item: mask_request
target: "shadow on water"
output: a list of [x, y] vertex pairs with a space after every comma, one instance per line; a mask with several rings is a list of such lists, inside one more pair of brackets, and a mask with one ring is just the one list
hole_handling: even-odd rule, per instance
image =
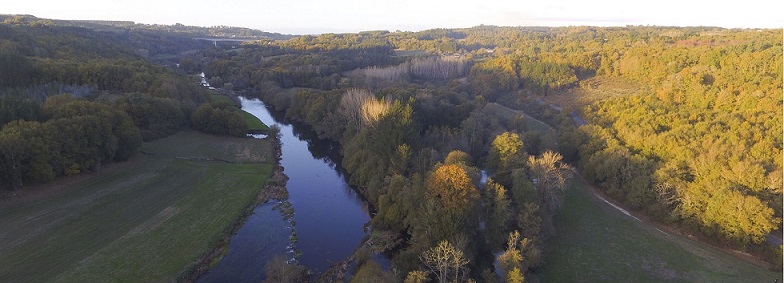
[[211, 270], [200, 277], [197, 281], [204, 282], [259, 282], [264, 279], [263, 266], [277, 255], [293, 256], [293, 252], [288, 249], [292, 228], [287, 226], [285, 221], [279, 212], [273, 209], [275, 203], [267, 203], [256, 207], [253, 213], [233, 237], [229, 245], [229, 253], [215, 266]]

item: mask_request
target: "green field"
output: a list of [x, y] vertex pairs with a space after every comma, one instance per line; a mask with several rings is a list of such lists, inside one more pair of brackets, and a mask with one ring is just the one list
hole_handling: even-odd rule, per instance
[[230, 105], [234, 105], [238, 107], [236, 102], [229, 97], [230, 96], [219, 94], [212, 94], [214, 95], [210, 95], [210, 101], [213, 103], [222, 103], [220, 102], [226, 103]]
[[241, 111], [241, 113], [245, 119], [248, 126], [248, 130], [251, 132], [265, 132], [269, 130], [268, 126], [263, 123], [259, 118], [252, 114], [245, 111]]
[[551, 250], [540, 273], [543, 282], [753, 282], [771, 282], [782, 277], [782, 273], [772, 272], [702, 243], [658, 230], [626, 215], [591, 194], [585, 182], [576, 177], [566, 194], [563, 208], [555, 218], [557, 236], [548, 243]]
[[196, 260], [214, 248], [249, 206], [253, 205], [273, 167], [273, 141], [239, 138], [225, 138], [184, 131], [173, 136], [142, 145], [144, 153], [130, 161], [110, 166], [99, 173], [62, 179], [32, 194], [0, 202], [0, 282], [28, 282], [57, 281], [80, 282], [130, 281], [138, 282], [171, 281], [190, 271]]

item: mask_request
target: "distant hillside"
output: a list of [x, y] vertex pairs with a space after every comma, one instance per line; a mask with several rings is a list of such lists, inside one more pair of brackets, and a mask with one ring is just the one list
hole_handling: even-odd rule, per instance
[[68, 20], [46, 19], [36, 17], [32, 15], [4, 15], [0, 14], [0, 21], [15, 21], [38, 22], [52, 25], [81, 27], [99, 31], [105, 31], [120, 32], [130, 30], [149, 30], [182, 33], [186, 33], [194, 37], [215, 37], [224, 38], [228, 37], [241, 39], [258, 40], [287, 40], [296, 36], [294, 35], [267, 32], [259, 30], [239, 27], [223, 26], [206, 27], [188, 26], [177, 23], [173, 25], [145, 24], [128, 21], [85, 20]]

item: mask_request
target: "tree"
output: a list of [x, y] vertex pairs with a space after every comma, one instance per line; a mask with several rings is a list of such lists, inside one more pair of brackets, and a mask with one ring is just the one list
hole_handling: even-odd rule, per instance
[[371, 282], [376, 283], [390, 283], [399, 282], [399, 280], [393, 273], [385, 272], [380, 267], [376, 262], [372, 260], [364, 261], [364, 263], [360, 260], [358, 264], [360, 265], [354, 275], [350, 278], [349, 283], [367, 283]]
[[427, 185], [428, 188], [426, 196], [429, 200], [434, 200], [446, 209], [458, 210], [462, 210], [473, 206], [479, 198], [478, 192], [474, 186], [468, 174], [465, 169], [458, 165], [451, 164], [441, 166], [435, 170], [428, 180]]
[[539, 237], [540, 232], [541, 228], [542, 220], [540, 216], [540, 207], [536, 203], [528, 202], [529, 203], [524, 203], [518, 214], [517, 218], [517, 222], [518, 226], [522, 229], [522, 235], [524, 238], [535, 239]]
[[515, 231], [508, 234], [507, 248], [498, 258], [502, 269], [508, 282], [524, 282], [524, 274], [528, 269], [530, 267], [538, 264], [541, 254], [540, 250], [536, 247], [530, 239], [526, 238], [521, 238], [519, 231]]
[[463, 251], [457, 248], [447, 241], [441, 241], [437, 246], [430, 249], [421, 254], [420, 259], [430, 271], [434, 273], [438, 279], [439, 282], [462, 282], [466, 280], [468, 272], [467, 267], [469, 260], [464, 257]]
[[0, 188], [15, 190], [22, 186], [23, 168], [22, 162], [24, 157], [24, 141], [18, 136], [0, 132]]
[[134, 124], [140, 129], [142, 137], [145, 141], [149, 141], [168, 136], [176, 132], [185, 123], [185, 115], [183, 112], [181, 103], [173, 99], [153, 97], [148, 95], [138, 94], [131, 94], [123, 97], [115, 104], [131, 117]]
[[448, 165], [451, 164], [463, 164], [468, 166], [472, 165], [471, 161], [471, 157], [469, 154], [459, 150], [453, 150], [448, 154], [444, 161], [444, 163]]
[[532, 174], [535, 187], [538, 191], [543, 203], [550, 214], [562, 205], [562, 195], [567, 185], [567, 181], [572, 177], [572, 167], [561, 162], [562, 157], [560, 154], [547, 150], [541, 157], [529, 156], [528, 165]]
[[348, 129], [359, 130], [363, 123], [362, 112], [362, 108], [366, 101], [374, 99], [374, 95], [369, 90], [363, 89], [349, 89], [342, 95], [339, 106], [339, 114], [346, 120]]
[[520, 235], [518, 230], [508, 234], [507, 248], [498, 258], [501, 268], [505, 275], [504, 278], [509, 278], [511, 273], [516, 270], [519, 273], [521, 269], [520, 268], [523, 263], [523, 256], [521, 250], [517, 247], [520, 239]]
[[485, 228], [485, 235], [490, 246], [493, 250], [502, 245], [503, 238], [505, 237], [511, 212], [510, 209], [511, 203], [506, 193], [506, 189], [501, 185], [496, 183], [491, 178], [485, 186], [483, 193]]
[[488, 157], [488, 167], [494, 172], [504, 171], [509, 168], [513, 160], [524, 152], [523, 149], [523, 142], [518, 134], [509, 132], [505, 132], [495, 137], [493, 141], [489, 156]]
[[415, 270], [408, 273], [404, 281], [404, 283], [425, 283], [429, 281], [428, 275], [427, 272], [419, 270]]
[[248, 133], [247, 123], [244, 118], [239, 112], [239, 110], [233, 107], [219, 104], [215, 105], [204, 103], [191, 114], [191, 120], [193, 128], [209, 133], [219, 135], [225, 135], [241, 137]]

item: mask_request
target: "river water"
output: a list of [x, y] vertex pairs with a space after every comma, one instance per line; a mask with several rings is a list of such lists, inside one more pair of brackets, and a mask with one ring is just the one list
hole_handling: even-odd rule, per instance
[[[275, 256], [283, 256], [287, 259], [295, 258], [292, 247], [301, 253], [296, 259], [317, 274], [324, 272], [334, 263], [350, 255], [359, 244], [366, 233], [363, 227], [370, 219], [367, 205], [347, 183], [332, 159], [327, 156], [335, 156], [336, 148], [312, 138], [307, 131], [275, 119], [260, 100], [241, 98], [242, 109], [258, 117], [267, 125], [277, 124], [281, 129], [282, 153], [281, 164], [284, 168], [284, 172], [289, 178], [287, 185], [289, 200], [294, 210], [294, 224], [291, 228], [279, 212], [273, 209], [274, 204], [264, 204], [257, 207], [254, 212], [231, 240], [228, 254], [206, 274], [199, 278], [199, 282], [238, 282], [259, 281], [264, 279], [264, 265]], [[289, 241], [293, 229], [296, 233], [297, 241]]]

